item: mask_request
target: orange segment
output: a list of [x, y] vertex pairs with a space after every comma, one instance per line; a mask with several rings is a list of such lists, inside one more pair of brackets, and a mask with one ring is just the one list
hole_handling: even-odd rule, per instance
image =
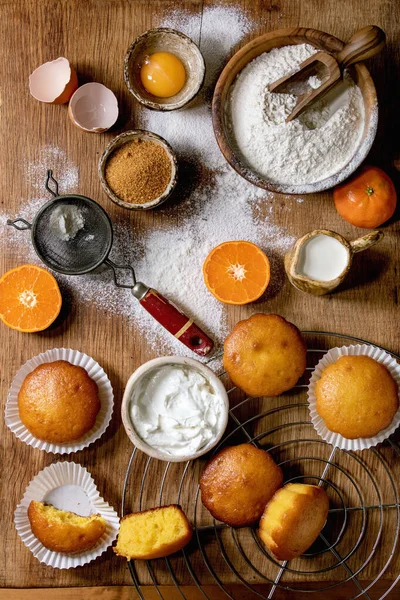
[[270, 281], [270, 265], [267, 257], [257, 245], [247, 241], [233, 241], [222, 243], [210, 252], [203, 265], [203, 274], [205, 283], [210, 292], [220, 301], [228, 304], [241, 305], [255, 301], [262, 296]]
[[56, 279], [48, 271], [41, 267], [27, 264], [9, 271], [4, 274], [0, 280], [0, 318], [10, 328], [25, 332], [34, 332], [44, 330], [54, 322], [61, 310], [62, 298]]

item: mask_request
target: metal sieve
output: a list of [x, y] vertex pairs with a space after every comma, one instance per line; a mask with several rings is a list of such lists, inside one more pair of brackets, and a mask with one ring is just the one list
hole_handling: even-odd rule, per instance
[[[53, 172], [48, 170], [45, 186], [54, 198], [42, 206], [31, 223], [22, 218], [7, 221], [7, 224], [19, 230], [30, 230], [32, 243], [38, 256], [50, 269], [66, 275], [80, 275], [92, 272], [101, 265], [105, 265], [112, 269], [115, 286], [131, 289], [133, 294], [147, 311], [164, 327], [178, 339], [197, 354], [203, 356], [209, 353], [213, 347], [213, 342], [196, 324], [160, 294], [142, 283], [137, 281], [133, 267], [129, 265], [119, 265], [110, 260], [109, 256], [113, 241], [113, 231], [111, 221], [104, 209], [96, 202], [88, 197], [77, 195], [59, 195], [58, 184], [53, 176]], [[51, 225], [53, 212], [60, 206], [75, 206], [83, 216], [83, 226], [72, 239], [64, 240]], [[129, 271], [132, 283], [121, 282], [118, 278], [118, 270]]]

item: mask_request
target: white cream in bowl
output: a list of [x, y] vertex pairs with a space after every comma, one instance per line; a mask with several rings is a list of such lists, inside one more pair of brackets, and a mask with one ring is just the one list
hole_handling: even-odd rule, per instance
[[222, 436], [226, 428], [228, 415], [228, 398], [225, 388], [217, 376], [206, 366], [196, 360], [178, 357], [166, 357], [150, 361], [141, 367], [131, 376], [125, 391], [122, 407], [122, 416], [125, 428], [133, 443], [149, 455], [163, 460], [180, 461], [198, 457], [212, 448]]
[[213, 441], [218, 433], [224, 413], [224, 402], [217, 392], [203, 374], [189, 366], [173, 364], [153, 369], [140, 379], [132, 395], [130, 413], [132, 423], [139, 436], [149, 445], [173, 456], [179, 456], [196, 453]]

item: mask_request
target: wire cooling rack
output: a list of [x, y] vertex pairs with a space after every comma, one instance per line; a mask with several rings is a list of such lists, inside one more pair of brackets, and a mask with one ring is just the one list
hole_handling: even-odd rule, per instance
[[399, 499], [400, 463], [400, 447], [395, 435], [379, 447], [359, 452], [349, 452], [332, 447], [317, 435], [311, 423], [307, 406], [306, 388], [310, 373], [328, 348], [355, 343], [369, 343], [358, 338], [325, 332], [304, 331], [308, 349], [306, 374], [294, 389], [279, 398], [244, 398], [242, 392], [229, 384], [226, 374], [221, 370], [220, 375], [226, 384], [230, 399], [230, 423], [223, 439], [213, 453], [223, 446], [247, 442], [268, 450], [283, 470], [285, 483], [295, 481], [323, 485], [331, 501], [327, 522], [318, 539], [304, 556], [288, 562], [278, 562], [267, 550], [257, 535], [257, 526], [235, 529], [214, 520], [202, 505], [198, 483], [205, 459], [183, 463], [166, 463], [149, 458], [135, 448], [129, 462], [123, 488], [122, 514], [171, 503], [181, 504], [194, 526], [193, 540], [184, 550], [168, 558], [151, 561], [130, 561], [129, 568], [139, 597], [144, 600], [141, 585], [155, 586], [157, 597], [164, 599], [163, 586], [174, 586], [179, 597], [186, 599], [185, 586], [196, 586], [202, 598], [213, 600], [209, 586], [218, 586], [230, 600], [236, 600], [245, 589], [248, 598], [272, 599], [278, 590], [283, 598], [294, 592], [304, 592], [304, 598], [324, 599], [324, 591], [337, 589], [338, 596], [344, 598], [340, 589], [345, 583], [355, 589], [346, 597], [352, 600], [358, 598], [377, 600], [389, 597], [400, 579], [400, 508]]

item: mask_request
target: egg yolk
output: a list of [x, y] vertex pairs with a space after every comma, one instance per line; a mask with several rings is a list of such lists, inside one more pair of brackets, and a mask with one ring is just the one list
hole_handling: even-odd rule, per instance
[[168, 98], [178, 93], [184, 86], [186, 79], [186, 74], [184, 66], [180, 59], [173, 54], [168, 52], [157, 52], [147, 57], [141, 68], [140, 75], [142, 84], [147, 91], [154, 96], [162, 98]]

